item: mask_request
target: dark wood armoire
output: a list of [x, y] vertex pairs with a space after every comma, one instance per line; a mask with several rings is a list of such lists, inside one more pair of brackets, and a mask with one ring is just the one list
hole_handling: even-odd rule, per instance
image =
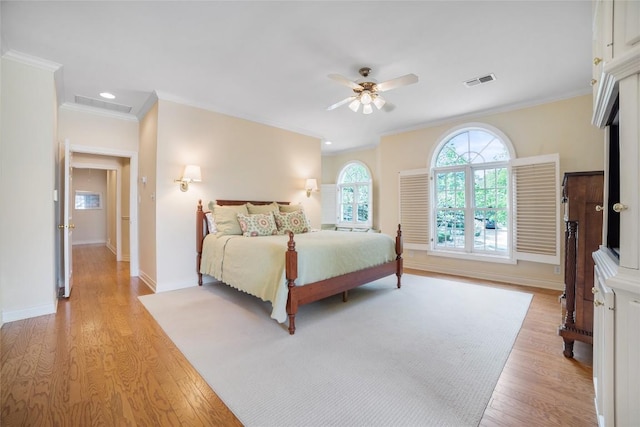
[[565, 270], [564, 281], [565, 287], [562, 299], [563, 324], [559, 327], [559, 334], [564, 340], [564, 355], [572, 358], [575, 339], [592, 345], [593, 333], [593, 312], [594, 261], [591, 254], [598, 250], [602, 241], [604, 182], [604, 171], [593, 171], [591, 172], [577, 172], [565, 173], [563, 181], [563, 196], [565, 232]]

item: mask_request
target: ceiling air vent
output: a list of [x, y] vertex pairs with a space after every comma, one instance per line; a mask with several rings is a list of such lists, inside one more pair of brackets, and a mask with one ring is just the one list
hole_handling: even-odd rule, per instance
[[91, 98], [83, 96], [75, 95], [75, 102], [78, 104], [89, 106], [96, 108], [100, 108], [123, 113], [130, 113], [132, 107], [130, 106], [119, 104]]
[[485, 83], [487, 83], [496, 80], [496, 78], [494, 74], [489, 74], [484, 76], [483, 76], [472, 79], [464, 82], [465, 86], [470, 87]]

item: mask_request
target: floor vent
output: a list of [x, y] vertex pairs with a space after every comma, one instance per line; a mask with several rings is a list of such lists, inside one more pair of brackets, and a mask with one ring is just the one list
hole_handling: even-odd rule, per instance
[[75, 95], [75, 102], [78, 104], [115, 111], [123, 113], [130, 113], [133, 107], [125, 105], [109, 102], [101, 100], [78, 95]]
[[465, 86], [470, 87], [485, 83], [487, 83], [496, 80], [496, 78], [494, 74], [489, 74], [484, 76], [483, 76], [472, 79], [464, 82]]

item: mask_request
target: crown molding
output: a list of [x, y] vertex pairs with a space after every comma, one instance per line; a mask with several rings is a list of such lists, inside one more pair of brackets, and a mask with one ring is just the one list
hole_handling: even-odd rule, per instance
[[139, 121], [137, 116], [132, 114], [113, 111], [83, 105], [69, 102], [66, 102], [60, 105], [60, 109], [70, 111], [86, 113], [104, 117], [113, 118], [135, 122]]
[[35, 67], [41, 69], [49, 71], [54, 72], [62, 68], [62, 65], [55, 62], [44, 59], [37, 57], [13, 50], [10, 50], [5, 53], [2, 56], [3, 59], [7, 59], [27, 65]]

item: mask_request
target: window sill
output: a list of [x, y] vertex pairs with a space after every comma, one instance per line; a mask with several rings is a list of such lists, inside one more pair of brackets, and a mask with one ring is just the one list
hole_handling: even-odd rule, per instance
[[472, 254], [464, 252], [453, 251], [439, 250], [428, 250], [428, 255], [460, 259], [472, 261], [489, 262], [504, 264], [517, 264], [517, 260], [508, 256], [495, 255], [485, 254]]

